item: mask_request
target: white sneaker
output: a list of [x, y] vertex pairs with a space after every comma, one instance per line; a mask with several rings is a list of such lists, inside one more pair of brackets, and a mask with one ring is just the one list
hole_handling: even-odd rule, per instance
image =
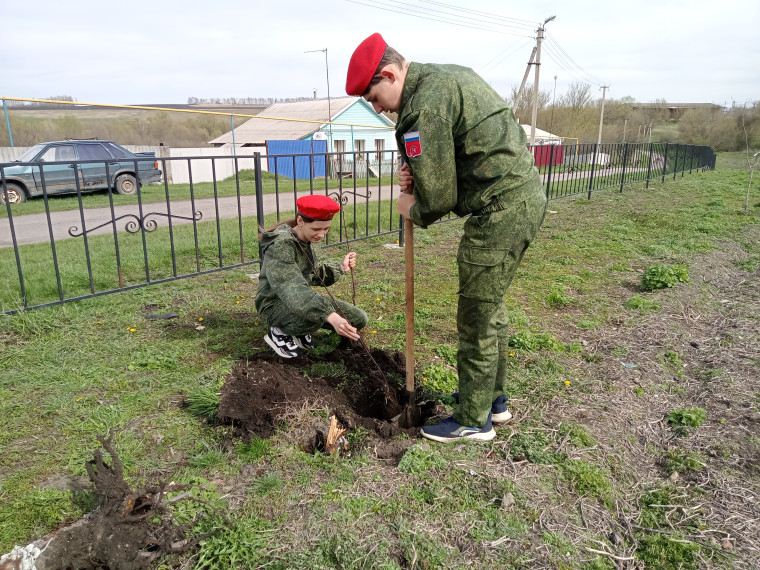
[[302, 349], [313, 349], [314, 345], [311, 334], [307, 334], [305, 335], [296, 335], [294, 338], [295, 343]]
[[292, 358], [300, 356], [304, 353], [295, 341], [293, 336], [285, 334], [278, 327], [271, 327], [270, 330], [264, 339], [274, 351], [275, 353], [284, 358]]

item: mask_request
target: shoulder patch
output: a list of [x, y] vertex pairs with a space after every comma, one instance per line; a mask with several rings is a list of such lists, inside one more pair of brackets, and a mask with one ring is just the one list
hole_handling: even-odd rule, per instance
[[421, 155], [422, 150], [421, 145], [419, 132], [415, 131], [414, 132], [410, 132], [403, 135], [405, 143], [405, 150], [408, 157], [415, 157]]

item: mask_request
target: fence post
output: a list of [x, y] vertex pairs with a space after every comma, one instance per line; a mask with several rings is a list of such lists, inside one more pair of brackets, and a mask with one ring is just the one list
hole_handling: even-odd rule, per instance
[[594, 153], [592, 159], [592, 166], [591, 173], [589, 179], [588, 195], [587, 197], [590, 201], [593, 186], [593, 182], [595, 167], [596, 159], [598, 152], [599, 144], [595, 142], [594, 147]]
[[18, 244], [15, 229], [11, 207], [11, 203], [7, 194], [7, 184], [4, 169], [0, 168], [0, 193], [5, 197], [5, 201], [12, 244], [15, 256], [22, 299], [24, 309], [28, 309], [28, 302], [22, 267], [20, 257]]
[[[263, 186], [261, 162], [261, 154], [258, 152], [254, 152], [254, 171], [255, 183], [256, 205], [256, 215], [259, 228], [264, 228], [264, 216], [265, 218], [263, 203]], [[258, 239], [259, 258], [260, 268], [263, 263], [262, 245]]]
[[689, 145], [691, 146], [690, 159], [690, 174], [692, 174], [694, 157], [695, 145]]
[[621, 176], [620, 194], [623, 192], [623, 188], [625, 181], [625, 174], [627, 161], [628, 151], [628, 143], [624, 143], [623, 165]]
[[669, 144], [667, 141], [665, 144], [665, 148], [663, 161], [662, 176], [661, 183], [664, 183], [667, 165], [668, 155], [668, 150]]
[[676, 148], [676, 156], [674, 166], [674, 171], [673, 180], [675, 180], [677, 175], [678, 162], [680, 153], [680, 149], [681, 145], [677, 143]]
[[553, 162], [554, 150], [556, 145], [551, 145], [549, 161], [549, 168], [547, 173], [546, 192], [547, 201], [550, 196], [551, 178]]
[[7, 108], [7, 104], [5, 99], [3, 99], [3, 105], [5, 114], [5, 118], [9, 136], [9, 139], [11, 147], [14, 147], [14, 143], [13, 141], [11, 127], [9, 121]]
[[649, 188], [649, 184], [651, 173], [652, 160], [653, 152], [653, 143], [649, 143], [649, 158], [647, 174], [646, 186], [647, 190]]

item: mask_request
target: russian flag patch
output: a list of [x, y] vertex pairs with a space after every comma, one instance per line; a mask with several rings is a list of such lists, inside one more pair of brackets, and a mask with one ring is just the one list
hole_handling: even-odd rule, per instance
[[405, 143], [405, 147], [406, 153], [408, 157], [415, 157], [421, 155], [421, 145], [419, 132], [410, 132], [403, 135]]

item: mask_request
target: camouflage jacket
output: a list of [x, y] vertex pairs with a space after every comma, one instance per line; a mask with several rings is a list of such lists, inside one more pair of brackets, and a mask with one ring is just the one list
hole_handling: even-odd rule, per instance
[[401, 98], [396, 133], [398, 147], [411, 168], [414, 178], [414, 194], [416, 201], [409, 214], [415, 223], [425, 227], [451, 211], [461, 216], [476, 212], [496, 198], [500, 197], [530, 181], [538, 175], [532, 154], [527, 148], [525, 131], [517, 122], [509, 106], [490, 86], [471, 69], [454, 65], [423, 64], [412, 62], [409, 66]]
[[279, 300], [292, 310], [295, 315], [310, 319], [324, 321], [335, 309], [330, 300], [316, 293], [310, 286], [333, 285], [343, 273], [340, 264], [321, 264], [317, 252], [312, 243], [300, 241], [288, 225], [284, 223], [271, 232], [264, 232], [261, 242], [263, 259], [255, 302], [256, 309], [260, 314]]

